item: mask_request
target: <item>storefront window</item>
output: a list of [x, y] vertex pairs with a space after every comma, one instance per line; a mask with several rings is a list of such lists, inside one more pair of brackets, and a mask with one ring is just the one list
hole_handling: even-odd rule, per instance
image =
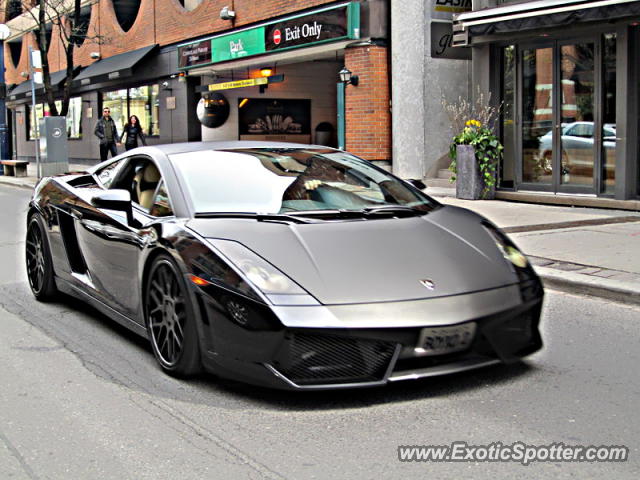
[[595, 148], [594, 135], [594, 116], [595, 72], [594, 55], [595, 51], [593, 43], [574, 43], [566, 45], [562, 45], [560, 50], [561, 56], [560, 61], [562, 89], [561, 118], [561, 183], [568, 185], [592, 186], [594, 181]]
[[[82, 101], [81, 97], [71, 97], [66, 118], [67, 130], [67, 136], [71, 139], [78, 139], [82, 138], [82, 127], [81, 123], [82, 113]], [[50, 110], [48, 104], [37, 104], [35, 110], [35, 119], [33, 109], [27, 105], [28, 115], [27, 114], [28, 121], [27, 130], [28, 136], [28, 140], [32, 140], [36, 138], [36, 129], [37, 121], [46, 116], [50, 116]], [[58, 112], [62, 106], [62, 101], [55, 101]]]
[[552, 141], [553, 119], [553, 90], [552, 86], [553, 70], [553, 48], [546, 48], [524, 49], [522, 57], [523, 83], [522, 92], [522, 177], [524, 183], [551, 184], [553, 168], [553, 145]]
[[155, 136], [159, 136], [159, 85], [150, 85], [118, 90], [103, 93], [103, 107], [109, 107], [111, 111], [111, 116], [114, 120], [120, 132], [131, 115], [137, 115], [145, 135]]
[[502, 93], [501, 132], [502, 136], [501, 141], [504, 147], [502, 164], [500, 170], [500, 186], [506, 188], [513, 188], [515, 179], [515, 161], [516, 157], [515, 148], [515, 111], [514, 107], [515, 93], [515, 46], [509, 46], [502, 49]]

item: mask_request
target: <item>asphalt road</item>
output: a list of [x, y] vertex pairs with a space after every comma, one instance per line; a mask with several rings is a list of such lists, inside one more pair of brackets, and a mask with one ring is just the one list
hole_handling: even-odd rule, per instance
[[[548, 291], [542, 326], [545, 348], [522, 363], [452, 376], [398, 384], [383, 389], [314, 393], [276, 392], [221, 380], [209, 375], [188, 381], [173, 380], [158, 369], [146, 341], [126, 331], [93, 310], [71, 299], [47, 305], [34, 301], [25, 282], [23, 260], [24, 214], [29, 191], [0, 185], [0, 479], [179, 479], [436, 478], [640, 478], [640, 376], [640, 308]], [[523, 442], [538, 445], [562, 442], [568, 445], [628, 445], [630, 460], [624, 463], [537, 463], [527, 466], [514, 463], [399, 463], [397, 446], [443, 444], [455, 441], [479, 444]]]

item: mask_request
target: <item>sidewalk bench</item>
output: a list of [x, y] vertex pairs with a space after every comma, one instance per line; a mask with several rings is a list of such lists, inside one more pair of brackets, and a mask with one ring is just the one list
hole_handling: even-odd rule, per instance
[[27, 177], [27, 166], [29, 163], [28, 161], [18, 160], [3, 160], [0, 162], [4, 167], [4, 175], [8, 176], [23, 177]]

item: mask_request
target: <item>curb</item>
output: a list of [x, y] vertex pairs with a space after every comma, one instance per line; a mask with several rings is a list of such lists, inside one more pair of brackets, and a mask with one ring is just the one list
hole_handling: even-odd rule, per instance
[[640, 285], [635, 288], [630, 288], [628, 283], [623, 282], [616, 280], [597, 277], [591, 277], [578, 273], [558, 270], [546, 267], [534, 266], [536, 272], [542, 280], [544, 286], [549, 288], [582, 295], [588, 295], [627, 304], [640, 305]]
[[[28, 181], [18, 181], [12, 180], [10, 181], [4, 180], [4, 176], [0, 176], [0, 185], [4, 185], [16, 187], [21, 188], [29, 189], [33, 190], [35, 188], [35, 184]], [[11, 177], [9, 178], [13, 178], [15, 177]]]

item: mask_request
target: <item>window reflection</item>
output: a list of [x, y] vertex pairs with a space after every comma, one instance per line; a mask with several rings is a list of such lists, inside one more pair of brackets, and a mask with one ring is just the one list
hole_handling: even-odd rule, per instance
[[197, 212], [287, 213], [320, 210], [360, 210], [367, 207], [394, 205], [403, 205], [427, 212], [435, 206], [428, 197], [368, 163], [351, 155], [333, 150], [297, 149], [264, 149], [229, 150], [225, 152], [201, 151], [170, 155], [183, 178]]
[[[553, 163], [553, 150], [551, 141], [553, 121], [552, 89], [553, 71], [552, 59], [554, 50], [550, 47], [537, 49], [527, 49], [523, 51], [522, 61], [523, 73], [523, 124], [522, 128], [523, 176], [523, 182], [550, 184], [552, 179]], [[544, 141], [545, 148], [541, 151], [541, 145]]]
[[109, 107], [111, 111], [111, 116], [115, 121], [120, 133], [131, 115], [137, 115], [145, 135], [150, 136], [157, 136], [160, 134], [159, 127], [159, 85], [155, 84], [126, 89], [122, 89], [103, 93], [103, 107]]
[[593, 181], [595, 153], [594, 134], [594, 43], [582, 43], [561, 46], [562, 97], [561, 120], [564, 129], [561, 139], [562, 152], [561, 163], [561, 184], [592, 186]]
[[503, 67], [502, 90], [502, 114], [501, 118], [502, 126], [502, 143], [504, 147], [502, 164], [500, 174], [500, 187], [513, 188], [515, 179], [515, 117], [514, 101], [515, 97], [515, 45], [503, 48], [502, 56]]
[[[82, 114], [82, 101], [81, 97], [71, 97], [66, 118], [67, 134], [68, 138], [73, 139], [78, 139], [82, 138], [82, 126], [81, 122]], [[50, 110], [48, 104], [37, 104], [35, 107], [35, 115], [32, 107], [27, 105], [28, 113], [28, 124], [27, 126], [28, 140], [33, 140], [37, 138], [36, 131], [37, 122], [41, 119], [50, 115]], [[62, 107], [62, 101], [59, 100], [55, 102], [56, 108], [60, 111]]]

